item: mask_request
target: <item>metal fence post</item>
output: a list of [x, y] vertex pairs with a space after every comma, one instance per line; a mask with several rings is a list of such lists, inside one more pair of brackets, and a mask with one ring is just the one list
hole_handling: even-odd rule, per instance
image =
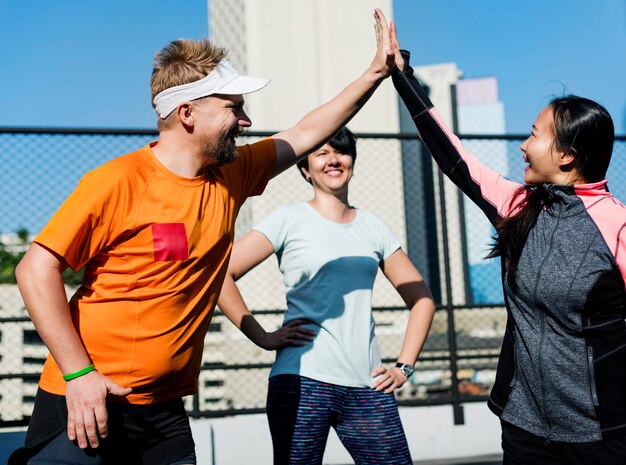
[[439, 170], [438, 175], [440, 198], [442, 229], [444, 272], [444, 277], [446, 285], [446, 302], [445, 306], [448, 319], [448, 333], [449, 355], [451, 375], [451, 392], [454, 422], [455, 426], [464, 424], [464, 415], [463, 408], [460, 402], [460, 395], [458, 387], [457, 362], [457, 351], [456, 336], [454, 316], [454, 308], [452, 300], [452, 284], [450, 268], [450, 261], [448, 245], [448, 233], [446, 217], [446, 205], [444, 191], [444, 174]]

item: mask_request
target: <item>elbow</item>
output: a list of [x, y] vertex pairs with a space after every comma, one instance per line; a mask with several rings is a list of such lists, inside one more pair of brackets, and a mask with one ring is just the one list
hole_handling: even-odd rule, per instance
[[64, 268], [58, 260], [46, 250], [36, 246], [32, 246], [25, 254], [15, 268], [15, 276], [18, 287], [22, 288], [26, 286], [34, 280], [45, 279], [52, 273], [60, 275]]
[[24, 256], [17, 265], [15, 269], [15, 276], [18, 286], [23, 286], [29, 274], [29, 266], [27, 256]]
[[224, 278], [224, 282], [228, 282], [229, 281], [234, 283], [236, 281], [240, 278], [241, 278], [241, 273], [237, 273], [233, 268], [229, 267], [226, 271], [226, 275]]
[[245, 275], [246, 271], [241, 269], [233, 263], [232, 259], [231, 258], [231, 262], [227, 269], [227, 270], [225, 278], [227, 280], [231, 280], [234, 282], [238, 281], [239, 279]]
[[225, 281], [230, 281], [228, 280], [236, 281], [240, 278], [230, 266], [227, 270], [225, 277]]
[[436, 304], [433, 297], [431, 291], [430, 293], [430, 289], [426, 289], [426, 293], [424, 297], [427, 303], [426, 308], [427, 308], [429, 312], [434, 314], [436, 310]]
[[429, 291], [419, 297], [414, 303], [412, 308], [426, 315], [433, 317], [436, 311], [436, 304], [432, 296]]

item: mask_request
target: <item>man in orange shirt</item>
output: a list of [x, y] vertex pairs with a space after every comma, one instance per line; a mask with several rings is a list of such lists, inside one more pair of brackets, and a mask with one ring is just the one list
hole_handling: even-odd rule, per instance
[[[260, 89], [269, 81], [239, 75], [225, 58], [225, 51], [204, 41], [179, 40], [171, 43], [157, 54], [151, 82], [154, 107], [158, 115], [159, 141], [111, 161], [86, 174], [77, 187], [38, 236], [16, 270], [19, 287], [32, 320], [50, 352], [43, 371], [25, 446], [14, 453], [9, 463], [31, 463], [146, 464], [175, 465], [196, 463], [194, 445], [182, 397], [196, 392], [204, 339], [228, 265], [237, 214], [246, 197], [261, 194], [269, 179], [321, 145], [354, 116], [395, 65], [385, 18], [376, 10], [377, 52], [367, 71], [332, 100], [309, 113], [293, 127], [255, 144], [235, 147], [235, 139], [241, 129], [252, 125], [243, 108], [243, 95]], [[67, 267], [86, 269], [83, 283], [68, 304], [60, 273]]]

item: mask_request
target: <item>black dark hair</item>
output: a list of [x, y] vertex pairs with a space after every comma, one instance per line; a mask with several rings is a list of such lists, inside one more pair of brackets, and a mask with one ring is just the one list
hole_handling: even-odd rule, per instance
[[[331, 139], [326, 142], [339, 153], [350, 155], [354, 163], [357, 157], [356, 144], [356, 138], [352, 132], [348, 128], [344, 126], [331, 137]], [[309, 167], [308, 162], [308, 156], [306, 156], [297, 163], [297, 168], [300, 173], [307, 182], [311, 182], [302, 171], [301, 167], [304, 168], [308, 171]]]
[[604, 107], [593, 101], [585, 98], [570, 95], [553, 99], [549, 105], [553, 112], [554, 122], [555, 143], [557, 150], [572, 154], [575, 160], [575, 167], [586, 182], [597, 182], [604, 179], [609, 166], [614, 144], [614, 126], [610, 115]]
[[[553, 116], [554, 145], [557, 150], [572, 155], [574, 159], [573, 166], [586, 183], [598, 182], [604, 179], [610, 163], [614, 140], [614, 126], [610, 115], [605, 108], [592, 100], [571, 95], [553, 99], [548, 106], [552, 110]], [[510, 284], [514, 284], [518, 262], [530, 231], [534, 226], [540, 212], [550, 197], [545, 186], [534, 186], [524, 185], [519, 188], [512, 202], [522, 194], [525, 198], [513, 216], [503, 218], [496, 226], [497, 236], [492, 249], [486, 257], [491, 258], [500, 256], [508, 273]]]

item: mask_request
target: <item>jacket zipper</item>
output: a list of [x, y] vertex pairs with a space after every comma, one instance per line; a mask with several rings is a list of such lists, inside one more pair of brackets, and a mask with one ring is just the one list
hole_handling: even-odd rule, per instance
[[518, 376], [518, 370], [517, 366], [518, 362], [517, 349], [517, 337], [513, 336], [513, 349], [514, 367], [513, 365], [514, 371], [513, 376], [511, 380], [510, 385], [511, 388], [516, 384]]
[[593, 347], [588, 347], [587, 350], [588, 363], [589, 367], [589, 372], [591, 392], [593, 404], [595, 406], [599, 406], [599, 402], [597, 394], [595, 378], [594, 356], [593, 351]]
[[[551, 434], [551, 423], [547, 413], [547, 409], [545, 397], [545, 391], [543, 359], [543, 348], [545, 335], [546, 317], [543, 311], [540, 314], [540, 325], [541, 329], [540, 333], [539, 356], [538, 360], [541, 394], [541, 401], [542, 413], [547, 426], [548, 433], [546, 439], [548, 442]], [[540, 279], [542, 270], [548, 258], [551, 254], [555, 235], [560, 222], [562, 210], [562, 205], [558, 202], [558, 214], [556, 224], [552, 232], [550, 239], [548, 251], [544, 258], [538, 271], [537, 277], [534, 290], [534, 300], [536, 303]]]

